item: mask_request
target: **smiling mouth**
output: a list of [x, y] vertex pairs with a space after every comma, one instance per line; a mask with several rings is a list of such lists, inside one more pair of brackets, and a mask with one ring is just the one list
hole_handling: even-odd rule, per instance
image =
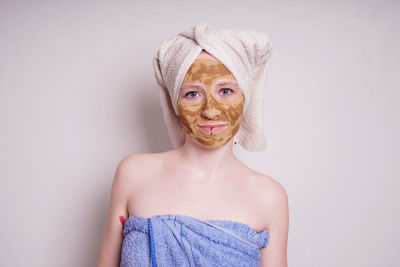
[[201, 124], [203, 125], [198, 125], [198, 128], [204, 133], [208, 135], [213, 135], [218, 133], [224, 130], [227, 126], [227, 124], [216, 124], [212, 125], [208, 124]]

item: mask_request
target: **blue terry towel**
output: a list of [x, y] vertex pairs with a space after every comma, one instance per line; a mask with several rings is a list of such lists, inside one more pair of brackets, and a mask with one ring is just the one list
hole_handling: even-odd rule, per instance
[[158, 215], [148, 218], [133, 216], [127, 218], [124, 225], [123, 234], [124, 237], [121, 254], [121, 267], [141, 266], [159, 267], [190, 266], [188, 267], [212, 266], [216, 266], [220, 267], [227, 266], [231, 267], [235, 266], [260, 266], [261, 254], [259, 249], [267, 246], [269, 239], [269, 231], [266, 229], [258, 232], [245, 224], [237, 222], [225, 220], [213, 220], [203, 221], [199, 219], [184, 215], [166, 214], [164, 215]]

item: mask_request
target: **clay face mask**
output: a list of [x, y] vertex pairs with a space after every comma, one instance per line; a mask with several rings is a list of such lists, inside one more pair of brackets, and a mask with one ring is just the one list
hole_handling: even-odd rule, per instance
[[208, 58], [198, 58], [193, 63], [184, 77], [180, 91], [177, 104], [178, 111], [181, 123], [187, 134], [204, 146], [208, 148], [218, 148], [224, 145], [236, 134], [240, 127], [244, 103], [244, 97], [238, 86], [234, 77], [226, 67], [218, 61]]

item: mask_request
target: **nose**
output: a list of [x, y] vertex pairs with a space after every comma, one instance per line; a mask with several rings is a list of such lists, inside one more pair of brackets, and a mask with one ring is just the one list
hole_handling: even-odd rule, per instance
[[201, 115], [206, 118], [211, 120], [216, 118], [220, 116], [221, 111], [215, 108], [215, 104], [212, 98], [210, 97], [208, 97], [206, 101], [205, 105], [202, 110]]

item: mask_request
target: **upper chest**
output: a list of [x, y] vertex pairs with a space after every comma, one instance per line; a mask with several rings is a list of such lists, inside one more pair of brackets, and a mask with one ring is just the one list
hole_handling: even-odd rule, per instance
[[150, 217], [155, 215], [164, 214], [183, 214], [203, 220], [230, 220], [244, 223], [257, 230], [265, 229], [265, 218], [260, 204], [259, 193], [253, 176], [243, 177], [238, 176], [228, 177], [221, 177], [215, 181], [199, 181], [192, 177], [153, 172], [153, 173], [144, 179], [132, 189], [128, 201], [128, 211], [130, 216]]

